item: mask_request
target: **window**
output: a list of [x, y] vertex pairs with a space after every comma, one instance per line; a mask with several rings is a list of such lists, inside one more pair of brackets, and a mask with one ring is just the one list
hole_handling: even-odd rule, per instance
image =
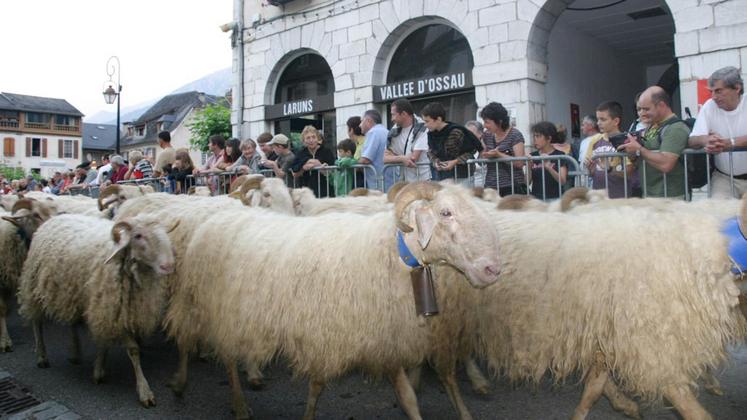
[[32, 138], [31, 141], [31, 156], [34, 157], [41, 157], [42, 153], [42, 148], [41, 144], [42, 142], [40, 138]]
[[155, 153], [156, 151], [154, 147], [146, 147], [144, 151], [144, 156], [149, 157], [153, 159], [155, 159]]
[[28, 112], [27, 114], [26, 112], [26, 122], [29, 123], [42, 124], [46, 124], [48, 121], [48, 115], [39, 113]]
[[140, 127], [136, 127], [136, 136], [144, 136], [145, 134], [145, 126], [138, 126]]
[[62, 115], [56, 115], [55, 118], [55, 123], [56, 125], [69, 126], [74, 126], [74, 118], [70, 116]]
[[66, 158], [71, 159], [73, 158], [74, 152], [73, 140], [63, 140], [63, 154], [62, 158]]

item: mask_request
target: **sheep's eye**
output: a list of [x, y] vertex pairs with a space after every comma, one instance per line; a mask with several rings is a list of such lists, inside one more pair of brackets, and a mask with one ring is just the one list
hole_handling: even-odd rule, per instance
[[450, 210], [446, 209], [442, 209], [440, 212], [440, 215], [443, 217], [450, 217], [452, 216], [452, 212]]
[[137, 234], [133, 237], [138, 240], [142, 239], [143, 237], [143, 235], [138, 233], [139, 234]]

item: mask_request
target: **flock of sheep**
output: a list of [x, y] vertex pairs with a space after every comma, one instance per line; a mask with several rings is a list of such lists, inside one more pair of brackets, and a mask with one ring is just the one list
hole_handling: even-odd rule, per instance
[[[167, 195], [146, 188], [116, 185], [104, 190], [98, 200], [30, 193], [24, 198], [3, 196], [0, 229], [0, 352], [13, 348], [6, 326], [7, 299], [17, 293], [20, 314], [33, 326], [38, 367], [49, 367], [42, 326], [46, 319], [72, 325], [72, 362], [80, 362], [76, 325], [83, 321], [97, 345], [93, 381], [104, 379], [107, 347], [123, 344], [133, 364], [139, 401], [148, 408], [156, 402], [140, 364], [138, 340], [163, 327], [179, 348], [178, 368], [169, 386], [180, 396], [186, 389], [190, 353], [210, 352], [225, 366], [231, 388], [231, 406], [238, 419], [252, 416], [240, 386], [238, 365], [246, 367], [251, 385], [262, 385], [261, 367], [279, 358], [309, 384], [305, 419], [314, 419], [316, 403], [326, 383], [356, 370], [389, 379], [408, 418], [420, 419], [416, 395], [421, 365], [430, 364], [438, 375], [460, 419], [472, 419], [456, 381], [457, 366], [463, 363], [476, 392], [486, 393], [490, 384], [479, 368], [481, 360], [491, 373], [521, 383], [537, 383], [548, 376], [558, 384], [582, 374], [585, 390], [572, 418], [583, 419], [602, 395], [627, 416], [640, 417], [638, 404], [668, 400], [686, 420], [711, 418], [695, 397], [699, 382], [714, 394], [722, 391], [713, 374], [727, 359], [727, 346], [745, 340], [747, 323], [740, 307], [740, 279], [734, 276], [722, 225], [729, 217], [747, 221], [747, 207], [737, 200], [708, 200], [692, 203], [654, 199], [610, 200], [598, 193], [576, 188], [549, 205], [523, 196], [500, 198], [491, 190], [472, 191], [456, 185], [428, 183], [398, 184], [386, 195], [360, 189], [348, 198], [316, 199], [309, 189], [288, 190], [281, 180], [244, 175], [231, 186], [231, 195], [214, 197]], [[409, 267], [401, 261], [396, 238], [399, 231], [415, 259], [432, 267], [440, 314], [425, 318], [416, 314]]]

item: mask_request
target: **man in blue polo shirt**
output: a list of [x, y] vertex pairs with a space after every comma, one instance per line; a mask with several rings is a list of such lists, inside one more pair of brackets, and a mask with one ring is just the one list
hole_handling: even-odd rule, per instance
[[360, 159], [358, 160], [358, 164], [371, 165], [376, 169], [376, 173], [369, 169], [365, 171], [367, 186], [370, 189], [378, 189], [378, 178], [381, 174], [383, 170], [384, 160], [384, 154], [387, 144], [388, 130], [383, 126], [381, 114], [377, 111], [372, 109], [367, 111], [363, 114], [360, 126], [362, 131], [366, 137]]

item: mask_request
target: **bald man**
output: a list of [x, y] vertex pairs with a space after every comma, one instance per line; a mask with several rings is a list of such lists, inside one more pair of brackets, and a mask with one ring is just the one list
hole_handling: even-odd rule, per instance
[[661, 87], [653, 86], [646, 89], [641, 95], [637, 104], [640, 116], [651, 119], [651, 125], [644, 133], [642, 137], [642, 146], [630, 133], [625, 144], [621, 145], [618, 149], [636, 158], [642, 181], [645, 195], [651, 197], [661, 197], [682, 198], [685, 194], [684, 166], [682, 156], [683, 150], [687, 147], [690, 131], [689, 127], [674, 114], [671, 108], [671, 100], [669, 96]]

